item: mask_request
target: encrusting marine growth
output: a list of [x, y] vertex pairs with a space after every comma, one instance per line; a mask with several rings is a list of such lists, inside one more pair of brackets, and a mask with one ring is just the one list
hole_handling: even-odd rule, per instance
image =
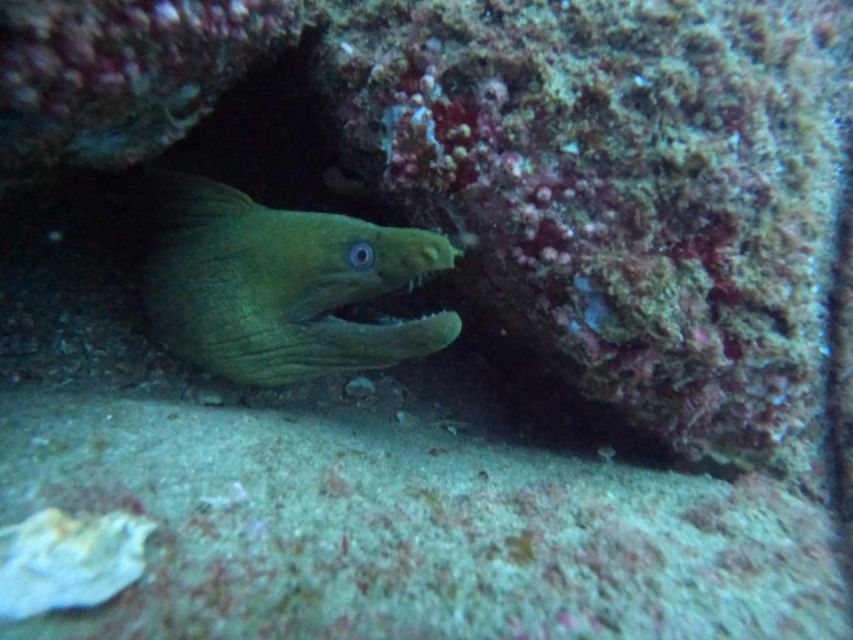
[[425, 356], [449, 345], [461, 332], [461, 319], [455, 312], [445, 311], [415, 320], [401, 320], [375, 325], [344, 321], [332, 315], [334, 309], [373, 298], [419, 280], [429, 272], [454, 268], [454, 259], [462, 254], [442, 235], [419, 229], [383, 227], [342, 215], [274, 210], [257, 204], [240, 191], [200, 177], [167, 174], [155, 176], [163, 197], [164, 227], [146, 264], [144, 295], [147, 312], [170, 348], [178, 355], [225, 378], [241, 383], [274, 386], [296, 382], [343, 370], [386, 367], [408, 358]]

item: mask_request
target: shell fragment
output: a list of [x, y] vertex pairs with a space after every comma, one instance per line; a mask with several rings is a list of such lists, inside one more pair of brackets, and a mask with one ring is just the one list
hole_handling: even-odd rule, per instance
[[33, 515], [21, 523], [0, 529], [0, 600], [0, 619], [19, 620], [58, 608], [95, 606], [105, 601], [138, 579], [144, 571], [144, 544], [148, 535], [156, 528], [156, 524], [147, 518], [117, 511], [84, 522], [72, 518], [57, 508], [48, 508]]

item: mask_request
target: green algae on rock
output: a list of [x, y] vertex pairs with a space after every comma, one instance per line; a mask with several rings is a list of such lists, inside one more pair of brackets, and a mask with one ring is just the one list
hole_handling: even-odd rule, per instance
[[229, 380], [263, 386], [278, 386], [344, 370], [387, 367], [405, 359], [428, 355], [449, 345], [461, 332], [461, 318], [453, 311], [444, 311], [414, 320], [399, 320], [373, 325], [345, 321], [331, 315], [336, 308], [373, 298], [419, 281], [429, 272], [451, 269], [460, 253], [444, 236], [420, 229], [383, 227], [342, 215], [274, 210], [255, 203], [244, 193], [205, 178], [167, 174], [154, 178], [166, 194], [162, 208], [164, 228], [146, 263], [144, 295], [147, 312], [174, 353]]

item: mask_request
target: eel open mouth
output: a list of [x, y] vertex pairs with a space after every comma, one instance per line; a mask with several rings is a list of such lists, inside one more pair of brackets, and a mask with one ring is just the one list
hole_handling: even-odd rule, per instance
[[386, 366], [404, 359], [422, 357], [445, 348], [459, 336], [462, 328], [461, 318], [456, 312], [448, 310], [424, 311], [424, 304], [439, 298], [441, 292], [429, 284], [434, 276], [439, 274], [444, 270], [433, 270], [419, 273], [402, 286], [383, 295], [344, 305], [326, 312], [311, 323], [316, 338], [327, 344], [335, 344], [341, 353], [356, 357], [373, 366]]
[[[423, 357], [445, 348], [461, 334], [462, 322], [460, 316], [454, 311], [445, 310], [424, 313], [418, 296], [408, 295], [428, 279], [422, 275], [403, 287], [383, 296], [364, 301], [347, 304], [319, 317], [310, 325], [317, 341], [333, 347], [338, 354], [339, 362], [352, 362], [354, 366], [367, 368], [388, 366], [406, 359]], [[427, 299], [434, 297], [427, 292]]]
[[455, 312], [445, 309], [437, 311], [424, 311], [424, 296], [429, 301], [436, 296], [434, 292], [427, 291], [425, 296], [418, 295], [420, 289], [440, 274], [442, 271], [429, 271], [416, 275], [404, 286], [379, 297], [342, 306], [317, 319], [317, 321], [335, 321], [353, 324], [370, 325], [378, 327], [433, 322], [437, 320], [445, 320], [450, 316], [456, 316]]

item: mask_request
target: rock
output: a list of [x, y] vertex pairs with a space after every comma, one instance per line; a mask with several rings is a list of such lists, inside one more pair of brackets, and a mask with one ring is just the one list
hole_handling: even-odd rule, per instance
[[809, 477], [815, 438], [821, 438], [827, 350], [825, 328], [840, 154], [832, 104], [843, 113], [842, 82], [832, 83], [836, 39], [820, 36], [834, 17], [832, 8], [806, 9], [785, 0], [759, 6], [692, 0], [672, 6], [581, 0], [568, 3], [528, 3], [510, 13], [475, 3], [420, 2], [399, 21], [391, 11], [363, 10], [351, 22], [341, 19], [325, 34], [315, 77], [336, 109], [346, 145], [347, 170], [374, 181], [415, 223], [478, 239], [458, 277], [498, 339], [502, 333], [529, 344], [530, 360], [557, 374], [586, 398], [621, 410], [634, 427], [653, 434], [687, 458], [750, 467], [772, 464]]
[[56, 508], [50, 508], [36, 513], [22, 523], [0, 529], [0, 558], [4, 559], [0, 571], [0, 619], [20, 620], [54, 609], [72, 607], [90, 607], [102, 603], [138, 579], [144, 571], [144, 541], [157, 526], [147, 518], [116, 511], [87, 522], [77, 521]]
[[189, 2], [170, 0], [115, 2], [108, 0], [8, 0], [0, 9], [3, 37], [0, 47], [0, 129], [5, 137], [0, 153], [0, 173], [21, 173], [59, 164], [81, 167], [112, 168], [124, 166], [155, 155], [184, 136], [201, 117], [209, 112], [216, 97], [260, 55], [297, 40], [302, 30], [302, 3], [296, 0], [252, 0]]
[[224, 405], [224, 399], [220, 394], [213, 392], [201, 391], [196, 397], [196, 401], [203, 406], [214, 406], [219, 407]]
[[350, 397], [357, 399], [364, 399], [373, 395], [376, 390], [374, 383], [366, 377], [360, 376], [349, 380], [345, 386], [345, 393]]

